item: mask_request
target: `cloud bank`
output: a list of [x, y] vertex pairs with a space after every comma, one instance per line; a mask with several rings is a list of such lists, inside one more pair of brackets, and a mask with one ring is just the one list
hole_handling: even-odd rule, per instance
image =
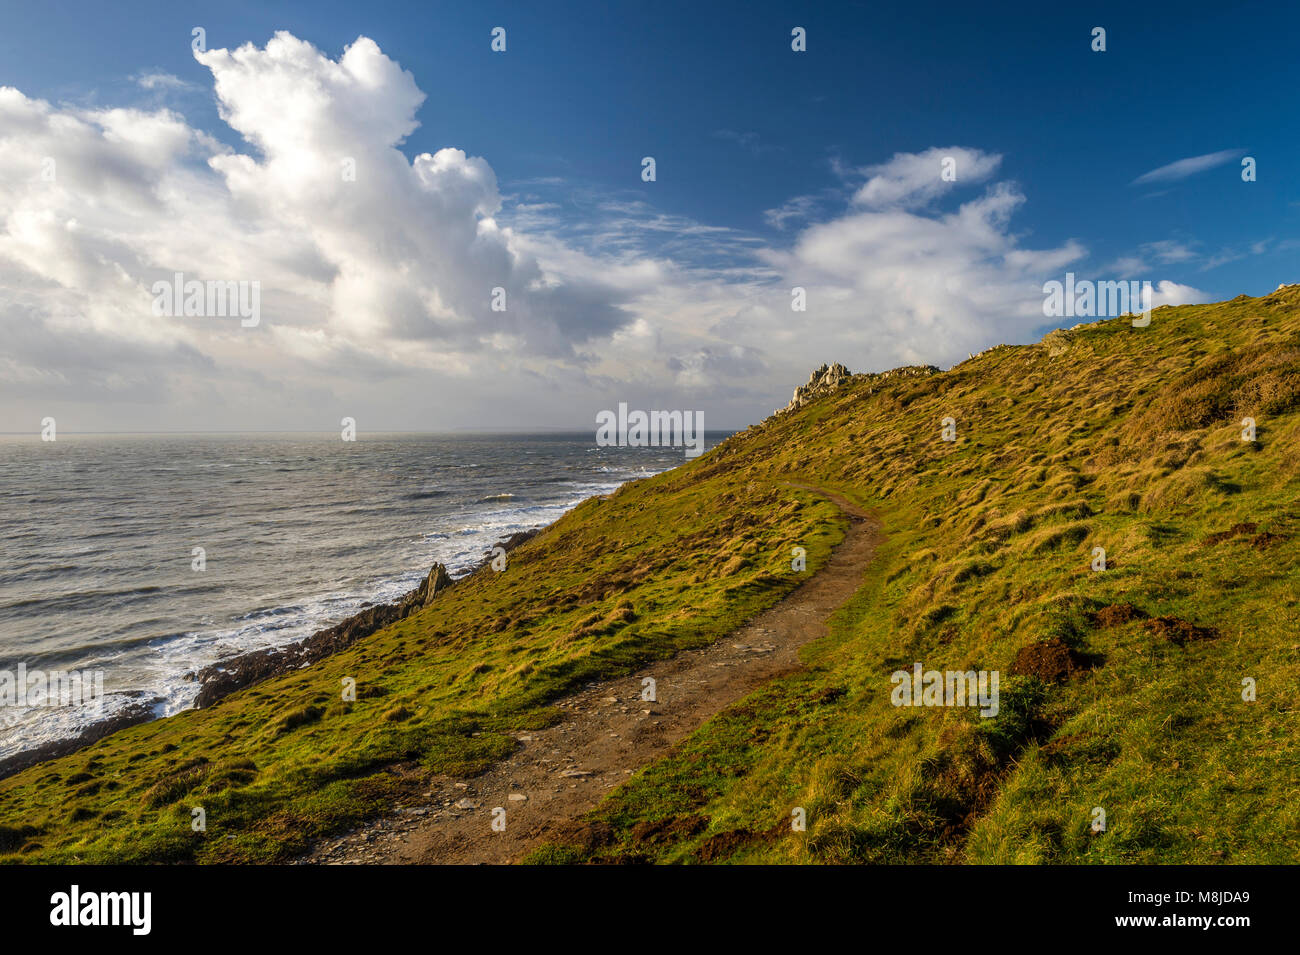
[[[999, 341], [1024, 341], [1043, 325], [1041, 283], [1087, 255], [1078, 241], [1032, 249], [1011, 229], [1015, 211], [1027, 200], [1013, 182], [995, 180], [1002, 156], [967, 147], [934, 148], [852, 171], [841, 198], [796, 196], [767, 216], [788, 244], [655, 211], [646, 201], [607, 196], [573, 211], [574, 184], [545, 182], [560, 201], [543, 201], [531, 190], [504, 198], [490, 162], [451, 146], [409, 158], [403, 150], [425, 98], [414, 77], [362, 36], [336, 60], [283, 31], [264, 45], [195, 53], [210, 74], [222, 120], [243, 139], [233, 150], [168, 108], [88, 109], [58, 106], [0, 87], [0, 430], [36, 430], [41, 415], [59, 413], [61, 429], [334, 428], [341, 413], [393, 428], [580, 426], [619, 399], [657, 408], [709, 408], [711, 426], [743, 425], [765, 413], [818, 363], [839, 360], [864, 371], [909, 362], [948, 363]], [[153, 315], [151, 287], [179, 272], [196, 280], [260, 282], [263, 320], [251, 329], [232, 319]], [[155, 93], [189, 85], [162, 74], [140, 74], [139, 85]], [[1165, 281], [1160, 294], [1174, 298], [1197, 291]], [[791, 310], [793, 288], [804, 288], [807, 311]], [[956, 178], [939, 175], [945, 158], [954, 159]]]

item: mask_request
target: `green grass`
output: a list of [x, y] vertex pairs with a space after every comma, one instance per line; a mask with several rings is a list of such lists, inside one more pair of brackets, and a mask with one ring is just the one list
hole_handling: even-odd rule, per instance
[[[1300, 858], [1300, 768], [1293, 698], [1300, 672], [1296, 575], [1300, 502], [1300, 289], [1263, 298], [1158, 310], [1145, 330], [1116, 319], [1052, 336], [1069, 349], [1053, 358], [1045, 346], [1001, 347], [936, 376], [869, 378], [734, 437], [697, 461], [582, 506], [513, 553], [506, 573], [478, 575], [440, 596], [428, 609], [316, 665], [247, 689], [210, 708], [122, 731], [89, 748], [0, 782], [0, 859], [7, 861], [271, 861], [293, 856], [311, 839], [413, 799], [434, 772], [474, 773], [513, 748], [512, 733], [554, 721], [553, 700], [577, 687], [718, 638], [795, 587], [789, 548], [803, 545], [814, 570], [844, 533], [836, 508], [787, 482], [814, 483], [843, 493], [880, 514], [886, 537], [856, 596], [834, 616], [829, 636], [804, 650], [805, 670], [770, 684], [716, 716], [673, 752], [633, 776], [589, 816], [589, 839], [539, 848], [530, 861], [777, 862], [1271, 862]], [[973, 709], [891, 706], [889, 674], [921, 660], [927, 669], [998, 670], [1002, 675], [999, 715], [982, 720]], [[1060, 679], [1016, 670], [1026, 647], [1070, 653], [1081, 665]], [[208, 832], [190, 831], [191, 807], [206, 809]], [[358, 702], [340, 701], [340, 680], [357, 679]], [[1242, 417], [1257, 419], [1257, 442], [1240, 441]], [[956, 418], [958, 441], [940, 441], [940, 420]], [[1109, 570], [1091, 571], [1093, 547], [1105, 547]], [[791, 831], [794, 808], [805, 810], [807, 831]], [[1256, 701], [1242, 701], [1244, 677], [1256, 680]], [[1106, 811], [1106, 831], [1092, 831], [1094, 808]]]
[[[472, 774], [514, 749], [513, 733], [550, 724], [557, 714], [547, 703], [593, 679], [629, 672], [648, 661], [709, 643], [776, 601], [806, 576], [790, 572], [788, 555], [795, 542], [807, 548], [809, 569], [820, 566], [844, 532], [836, 508], [806, 492], [721, 475], [697, 486], [688, 465], [678, 473], [624, 487], [610, 498], [589, 500], [512, 554], [506, 572], [478, 574], [439, 596], [430, 607], [310, 668], [258, 684], [205, 709], [124, 730], [78, 753], [40, 765], [0, 783], [0, 858], [12, 862], [274, 861], [299, 853], [313, 836], [335, 831], [411, 799], [433, 773]], [[191, 831], [191, 809], [205, 810], [207, 833]], [[356, 702], [342, 702], [343, 678], [357, 680]]]
[[[940, 376], [905, 381], [865, 399], [866, 383], [752, 436], [744, 454], [774, 471], [798, 461], [805, 472], [859, 493], [885, 520], [888, 537], [856, 598], [833, 619], [831, 635], [803, 652], [807, 671], [766, 687], [704, 726], [675, 752], [637, 775], [589, 816], [602, 838], [596, 847], [542, 847], [530, 861], [1052, 863], [1295, 862], [1300, 856], [1300, 780], [1294, 696], [1300, 673], [1296, 585], [1300, 430], [1300, 293], [1291, 288], [1268, 298], [1158, 311], [1150, 329], [1109, 321], [1070, 332], [1071, 350], [1053, 360], [1039, 347], [997, 349]], [[1002, 712], [989, 721], [961, 708], [894, 708], [887, 676], [919, 660], [934, 669], [999, 669]], [[1057, 683], [1012, 674], [1021, 648], [1057, 640], [1088, 664]], [[1174, 617], [1218, 636], [1178, 643], [1147, 622]], [[959, 442], [939, 442], [939, 420], [950, 414], [958, 420]], [[1255, 445], [1240, 442], [1240, 419], [1250, 414], [1260, 426]], [[674, 818], [704, 821], [665, 833], [644, 823]], [[1095, 574], [1090, 567], [1094, 545], [1106, 548], [1109, 570]], [[1124, 623], [1104, 610], [1125, 603], [1142, 613]], [[1245, 522], [1257, 527], [1216, 542], [1212, 537]], [[1242, 701], [1244, 677], [1256, 679], [1257, 700]], [[790, 826], [796, 806], [807, 813], [805, 833]], [[1091, 829], [1097, 806], [1107, 813], [1104, 833]]]

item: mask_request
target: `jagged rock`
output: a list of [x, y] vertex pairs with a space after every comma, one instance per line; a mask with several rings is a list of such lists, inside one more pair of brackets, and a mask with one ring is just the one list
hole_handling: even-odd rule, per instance
[[900, 377], [927, 377], [940, 372], [939, 368], [929, 365], [900, 367], [882, 373], [862, 374], [853, 374], [841, 363], [830, 365], [823, 364], [811, 374], [808, 383], [796, 389], [791, 401], [785, 408], [774, 410], [772, 417], [787, 414], [827, 394], [834, 392], [848, 383], [869, 381], [873, 384], [866, 390], [867, 395], [874, 394], [878, 383]]
[[811, 374], [808, 383], [795, 389], [791, 402], [786, 406], [787, 411], [797, 409], [817, 397], [836, 389], [853, 376], [843, 364], [836, 363], [831, 365], [823, 364]]
[[1073, 336], [1065, 330], [1058, 329], [1051, 332], [1043, 338], [1041, 344], [1047, 348], [1049, 358], [1055, 358], [1066, 353], [1071, 347]]
[[[455, 583], [444, 565], [435, 562], [424, 580], [398, 602], [371, 606], [332, 627], [318, 631], [304, 640], [284, 647], [254, 651], [207, 666], [196, 674], [202, 686], [195, 702], [196, 708], [205, 708], [238, 689], [290, 670], [306, 666], [347, 647], [359, 640], [428, 606], [437, 595]], [[498, 544], [508, 551], [534, 536], [538, 530], [516, 533]], [[470, 573], [479, 572], [490, 563], [488, 558]]]
[[393, 605], [398, 611], [397, 619], [402, 619], [414, 612], [428, 606], [436, 595], [454, 583], [445, 566], [440, 563], [434, 563], [425, 579], [418, 586], [403, 597], [399, 604]]
[[[196, 676], [202, 686], [194, 704], [199, 708], [207, 707], [235, 690], [278, 674], [309, 665], [429, 606], [437, 595], [455, 584], [444, 564], [435, 563], [419, 585], [396, 603], [371, 606], [333, 626], [316, 632], [306, 639], [283, 647], [254, 651], [204, 667]], [[509, 551], [534, 536], [537, 530], [516, 533], [498, 545]], [[490, 562], [486, 560], [470, 573], [480, 572]]]
[[878, 380], [887, 380], [897, 377], [927, 377], [941, 372], [937, 366], [927, 365], [918, 365], [916, 366], [903, 366], [872, 376], [868, 376]]
[[424, 594], [422, 606], [427, 607], [439, 592], [452, 584], [452, 580], [444, 565], [435, 562], [421, 588]]

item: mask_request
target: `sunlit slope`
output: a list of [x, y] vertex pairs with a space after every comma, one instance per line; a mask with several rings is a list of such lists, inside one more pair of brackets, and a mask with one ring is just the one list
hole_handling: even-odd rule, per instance
[[[1300, 862], [1299, 612], [1300, 287], [1263, 298], [1158, 310], [1146, 329], [1117, 319], [1051, 335], [1037, 346], [997, 348], [929, 379], [863, 382], [821, 400], [720, 452], [717, 460], [742, 459], [754, 474], [802, 473], [854, 495], [881, 515], [888, 538], [857, 597], [835, 620], [832, 636], [804, 652], [809, 671], [773, 684], [702, 728], [678, 753], [643, 772], [593, 814], [583, 848], [558, 844], [535, 853], [534, 860], [922, 862]], [[934, 670], [1000, 670], [998, 716], [986, 720], [967, 707], [894, 707], [890, 674], [919, 662]], [[941, 440], [941, 420], [954, 418], [957, 441]], [[791, 831], [796, 807], [807, 815], [806, 832]], [[1255, 419], [1256, 441], [1242, 441], [1246, 417]], [[1106, 571], [1093, 570], [1096, 547], [1106, 549]]]
[[[809, 572], [818, 568], [844, 533], [838, 509], [808, 493], [725, 471], [700, 480], [702, 458], [673, 472], [626, 486], [609, 498], [589, 500], [511, 554], [505, 572], [482, 571], [437, 596], [428, 608], [316, 665], [251, 687], [204, 709], [122, 731], [91, 747], [0, 781], [0, 861], [263, 861], [289, 858], [312, 838], [418, 797], [432, 772], [472, 773], [517, 745], [510, 733], [548, 724], [557, 712], [547, 702], [595, 678], [629, 672], [649, 660], [709, 643], [779, 599], [805, 576], [792, 572], [789, 555], [795, 542], [807, 549]], [[356, 702], [342, 701], [344, 678], [356, 680]], [[207, 831], [194, 831], [195, 809], [202, 808]]]
[[[536, 859], [752, 861], [1293, 861], [1300, 857], [1300, 762], [1293, 702], [1300, 675], [1296, 596], [1300, 397], [1300, 288], [1263, 298], [1156, 311], [1147, 329], [1119, 319], [1049, 336], [1041, 345], [995, 349], [940, 375], [857, 378], [830, 395], [737, 436], [689, 465], [582, 506], [514, 553], [505, 574], [483, 573], [440, 595], [428, 609], [313, 667], [249, 688], [208, 709], [124, 731], [83, 751], [0, 782], [0, 852], [6, 861], [271, 860], [293, 855], [312, 837], [414, 797], [431, 771], [471, 772], [515, 745], [509, 734], [553, 719], [548, 701], [590, 679], [717, 638], [797, 585], [790, 547], [805, 546], [814, 571], [843, 532], [837, 509], [787, 481], [833, 487], [875, 511], [887, 536], [855, 599], [836, 617], [831, 636], [804, 651], [808, 671], [772, 684], [704, 726], [675, 754], [634, 777], [592, 816], [581, 845], [543, 848]], [[891, 673], [919, 662], [933, 670], [999, 670], [999, 715], [985, 720], [969, 708], [891, 706]], [[358, 680], [358, 702], [339, 700], [344, 676]], [[790, 831], [794, 808], [806, 811], [807, 832]], [[1242, 441], [1243, 417], [1255, 418], [1257, 441]], [[207, 832], [192, 832], [193, 808], [205, 809]], [[1093, 571], [1094, 547], [1106, 549], [1107, 570]], [[953, 418], [956, 441], [941, 440], [942, 419]]]

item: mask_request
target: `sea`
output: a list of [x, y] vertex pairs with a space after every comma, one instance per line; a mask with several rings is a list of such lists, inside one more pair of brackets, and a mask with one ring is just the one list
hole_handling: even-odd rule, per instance
[[[395, 601], [418, 584], [436, 560], [460, 577], [481, 561], [495, 543], [516, 532], [548, 525], [584, 499], [683, 464], [683, 448], [597, 447], [593, 434], [367, 434], [349, 442], [333, 434], [59, 434], [54, 442], [35, 435], [0, 435], [0, 690], [6, 674], [58, 671], [102, 674], [103, 697], [80, 705], [32, 706], [36, 696], [0, 704], [0, 759], [71, 735], [137, 701], [161, 718], [191, 707], [200, 687], [192, 675], [202, 667], [245, 652], [289, 644], [375, 604]], [[726, 435], [709, 433], [706, 449]]]

